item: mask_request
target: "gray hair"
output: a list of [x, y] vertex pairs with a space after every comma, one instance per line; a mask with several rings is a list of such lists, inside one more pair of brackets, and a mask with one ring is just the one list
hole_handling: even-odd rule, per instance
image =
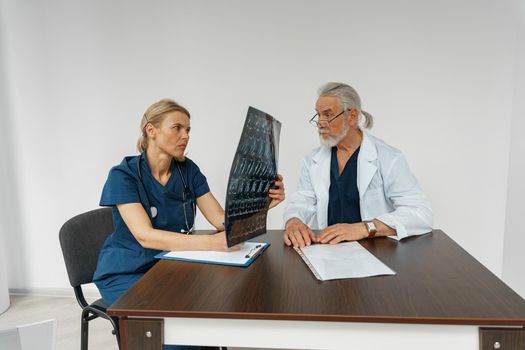
[[343, 110], [348, 111], [353, 108], [357, 109], [359, 114], [362, 114], [364, 117], [363, 126], [368, 129], [372, 128], [373, 124], [373, 116], [369, 113], [361, 109], [361, 100], [359, 95], [355, 89], [347, 84], [335, 82], [330, 82], [323, 85], [318, 91], [319, 97], [326, 96], [330, 96], [339, 98]]

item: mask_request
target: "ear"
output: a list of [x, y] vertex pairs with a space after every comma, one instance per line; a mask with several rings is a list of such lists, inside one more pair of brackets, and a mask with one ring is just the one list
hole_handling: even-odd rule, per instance
[[352, 108], [348, 116], [348, 120], [350, 124], [351, 125], [353, 126], [358, 124], [359, 118], [358, 120], [359, 114], [359, 113], [357, 109], [356, 108]]
[[156, 131], [157, 131], [155, 127], [150, 123], [148, 123], [145, 127], [146, 134], [148, 135], [148, 138], [153, 139], [154, 139], [156, 135]]

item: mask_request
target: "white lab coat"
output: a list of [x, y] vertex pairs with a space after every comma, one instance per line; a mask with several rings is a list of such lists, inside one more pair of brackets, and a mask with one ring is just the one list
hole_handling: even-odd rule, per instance
[[[423, 234], [431, 231], [433, 218], [430, 202], [422, 191], [416, 179], [411, 172], [403, 154], [399, 151], [363, 130], [363, 137], [358, 158], [357, 183], [360, 199], [360, 211], [362, 220], [368, 220], [377, 219], [396, 230], [397, 235], [389, 237], [399, 240], [407, 236]], [[297, 217], [305, 223], [309, 223], [313, 229], [324, 229], [327, 225], [330, 178], [331, 147], [321, 146], [304, 158], [300, 180], [296, 192], [289, 197], [284, 212], [284, 220], [285, 224], [291, 217]]]

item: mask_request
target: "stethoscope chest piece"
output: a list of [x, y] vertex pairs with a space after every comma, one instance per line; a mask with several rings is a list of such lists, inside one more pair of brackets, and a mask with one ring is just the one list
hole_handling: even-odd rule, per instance
[[158, 212], [156, 207], [155, 206], [151, 206], [150, 209], [151, 213], [151, 217], [154, 218], [157, 216]]

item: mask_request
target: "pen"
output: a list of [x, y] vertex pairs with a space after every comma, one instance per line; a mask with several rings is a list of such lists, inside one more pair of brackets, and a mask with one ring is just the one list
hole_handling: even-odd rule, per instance
[[245, 258], [249, 258], [253, 257], [252, 253], [252, 251], [254, 255], [257, 251], [255, 250], [261, 247], [261, 244], [257, 244], [255, 247], [250, 250], [248, 254], [245, 255]]

